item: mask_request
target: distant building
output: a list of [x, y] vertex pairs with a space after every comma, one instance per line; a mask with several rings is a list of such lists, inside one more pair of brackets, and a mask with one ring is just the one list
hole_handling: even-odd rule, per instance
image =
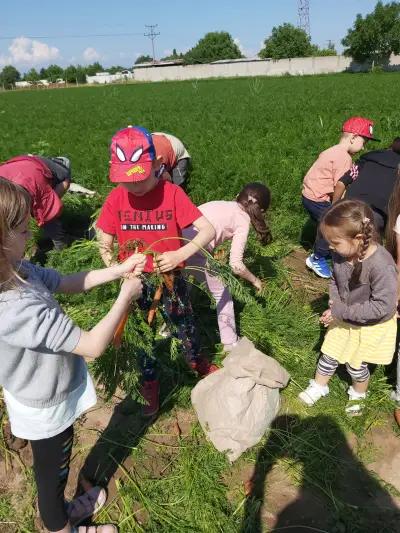
[[26, 81], [18, 81], [15, 83], [15, 87], [18, 88], [25, 88], [30, 87], [32, 86], [32, 82]]
[[120, 72], [116, 72], [115, 74], [111, 74], [107, 72], [100, 72], [93, 76], [86, 76], [87, 84], [106, 84], [126, 81], [134, 79], [134, 73], [128, 70], [124, 70]]

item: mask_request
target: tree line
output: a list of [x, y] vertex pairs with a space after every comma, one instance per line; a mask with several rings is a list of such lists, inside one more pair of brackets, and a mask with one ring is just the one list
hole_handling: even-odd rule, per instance
[[[361, 62], [369, 61], [372, 65], [381, 64], [388, 64], [391, 53], [400, 54], [400, 2], [392, 2], [384, 5], [380, 0], [376, 5], [374, 11], [364, 16], [358, 14], [353, 25], [342, 40], [345, 55]], [[331, 44], [325, 48], [321, 48], [311, 42], [310, 36], [303, 30], [289, 23], [285, 23], [273, 28], [271, 34], [265, 39], [263, 48], [258, 52], [259, 58], [270, 58], [274, 60], [287, 58], [332, 55], [336, 55], [335, 46]], [[244, 57], [238, 45], [228, 32], [208, 32], [194, 47], [184, 54], [174, 49], [170, 55], [161, 60], [180, 60], [185, 64], [208, 63], [214, 61], [228, 59], [238, 59]], [[0, 73], [0, 86], [10, 88], [18, 81], [22, 79], [33, 83], [43, 79], [53, 82], [60, 78], [69, 83], [86, 83], [86, 75], [94, 75], [98, 72], [104, 70], [100, 63], [96, 62], [87, 66], [73, 65], [63, 68], [57, 65], [51, 65], [38, 71], [33, 68], [23, 75], [12, 65], [6, 65]], [[135, 64], [144, 63], [154, 61], [149, 55], [141, 55], [136, 60]], [[123, 70], [122, 66], [115, 66], [106, 69], [111, 74]]]

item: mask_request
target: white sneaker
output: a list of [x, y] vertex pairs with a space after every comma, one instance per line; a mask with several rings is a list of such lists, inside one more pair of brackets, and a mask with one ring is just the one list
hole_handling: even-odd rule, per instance
[[310, 406], [314, 405], [320, 398], [329, 395], [329, 389], [328, 385], [323, 386], [318, 384], [314, 379], [311, 379], [308, 387], [298, 395], [299, 399], [305, 403]]
[[400, 392], [397, 392], [397, 390], [393, 390], [390, 395], [390, 399], [395, 402], [400, 404]]
[[353, 386], [350, 386], [348, 390], [349, 400], [346, 406], [345, 411], [348, 416], [357, 416], [361, 415], [365, 405], [366, 393], [359, 393], [354, 390]]

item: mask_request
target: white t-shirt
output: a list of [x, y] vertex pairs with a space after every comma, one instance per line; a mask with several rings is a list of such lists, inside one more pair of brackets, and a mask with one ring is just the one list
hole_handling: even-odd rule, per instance
[[394, 229], [393, 227], [395, 233], [400, 234], [400, 215], [399, 215], [396, 220], [396, 225], [395, 223]]
[[97, 401], [95, 388], [93, 382], [89, 373], [87, 372], [87, 379], [75, 390], [70, 393], [65, 400], [58, 404], [50, 407], [44, 408], [29, 407], [21, 403], [13, 396], [8, 391], [3, 388], [5, 402], [7, 407], [11, 428], [11, 432], [17, 437], [29, 440], [39, 440], [53, 437], [61, 433], [70, 426], [87, 410], [95, 405]]

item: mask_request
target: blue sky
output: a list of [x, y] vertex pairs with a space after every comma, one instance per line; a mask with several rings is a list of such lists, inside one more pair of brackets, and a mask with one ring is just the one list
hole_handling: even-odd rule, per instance
[[[240, 45], [245, 55], [254, 55], [259, 51], [262, 41], [270, 34], [272, 27], [287, 22], [297, 24], [297, 0], [252, 0], [248, 2], [240, 0], [155, 0], [148, 2], [133, 0], [15, 0], [0, 2], [0, 67], [10, 62], [22, 71], [52, 63], [64, 65], [75, 63], [86, 64], [98, 60], [105, 66], [116, 65], [131, 66], [139, 54], [151, 54], [151, 41], [144, 36], [145, 24], [158, 24], [159, 35], [155, 42], [157, 59], [168, 54], [174, 47], [179, 51], [185, 51], [193, 46], [206, 32], [224, 30], [230, 32]], [[310, 19], [312, 42], [325, 46], [330, 38], [340, 51], [340, 40], [352, 25], [357, 13], [365, 14], [373, 10], [377, 0], [310, 0]], [[120, 37], [96, 37], [92, 34], [117, 34], [121, 33], [137, 34]], [[79, 38], [65, 38], [71, 35], [83, 36]]]

